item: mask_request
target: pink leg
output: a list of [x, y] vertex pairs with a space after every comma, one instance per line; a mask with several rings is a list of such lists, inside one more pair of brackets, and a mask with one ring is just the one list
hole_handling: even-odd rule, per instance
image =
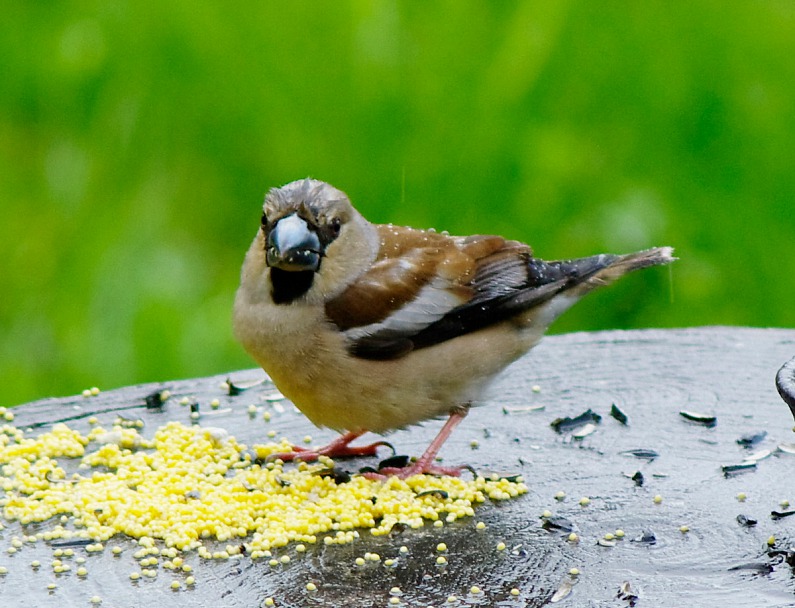
[[280, 459], [284, 461], [300, 460], [306, 462], [316, 461], [319, 456], [327, 456], [331, 458], [336, 458], [362, 456], [372, 456], [377, 455], [377, 448], [384, 445], [392, 447], [386, 441], [380, 441], [362, 446], [349, 446], [350, 443], [365, 433], [367, 431], [351, 431], [342, 435], [325, 446], [314, 448], [306, 448], [298, 446], [293, 446], [293, 451], [270, 455], [269, 460]]
[[383, 479], [388, 476], [393, 475], [403, 479], [420, 474], [460, 476], [462, 467], [445, 467], [433, 464], [439, 451], [452, 432], [465, 417], [468, 412], [468, 408], [454, 410], [438, 434], [420, 458], [410, 465], [402, 468], [385, 468], [376, 473], [369, 473], [364, 476], [373, 479]]

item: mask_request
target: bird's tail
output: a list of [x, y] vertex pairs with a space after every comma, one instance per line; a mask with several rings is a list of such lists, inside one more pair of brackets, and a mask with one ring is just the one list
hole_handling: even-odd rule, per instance
[[529, 310], [538, 307], [526, 316], [525, 322], [528, 327], [536, 326], [545, 328], [582, 297], [599, 286], [608, 284], [634, 270], [659, 265], [668, 264], [676, 260], [671, 247], [660, 247], [623, 255], [603, 254], [578, 259], [549, 262], [532, 260], [533, 270], [545, 283], [520, 294], [515, 300], [515, 304]]
[[[596, 270], [586, 282], [594, 282], [593, 287], [605, 283], [611, 282], [630, 272], [635, 270], [658, 265], [666, 265], [678, 259], [673, 256], [673, 247], [659, 247], [638, 252], [615, 256], [603, 268]], [[593, 256], [597, 259], [602, 256]]]

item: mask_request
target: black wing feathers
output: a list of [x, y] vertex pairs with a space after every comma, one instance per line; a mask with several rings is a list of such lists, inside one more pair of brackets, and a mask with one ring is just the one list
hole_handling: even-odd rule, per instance
[[616, 260], [618, 256], [602, 255], [568, 261], [547, 262], [533, 258], [528, 251], [509, 250], [498, 252], [481, 261], [470, 286], [474, 291], [472, 298], [465, 304], [455, 307], [441, 318], [421, 329], [406, 333], [393, 330], [383, 330], [353, 340], [349, 347], [351, 354], [365, 359], [384, 360], [402, 357], [412, 350], [431, 346], [503, 321], [548, 301], [557, 294], [586, 280]]

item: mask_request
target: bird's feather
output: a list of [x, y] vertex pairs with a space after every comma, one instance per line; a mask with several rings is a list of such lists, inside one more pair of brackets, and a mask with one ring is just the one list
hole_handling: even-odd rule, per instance
[[430, 346], [505, 320], [549, 300], [556, 294], [589, 278], [615, 261], [618, 256], [604, 255], [572, 261], [546, 262], [533, 258], [531, 249], [526, 245], [495, 236], [454, 237], [434, 232], [380, 225], [381, 246], [374, 264], [344, 291], [326, 304], [326, 316], [345, 334], [350, 354], [367, 359], [391, 359], [404, 356], [413, 350]]

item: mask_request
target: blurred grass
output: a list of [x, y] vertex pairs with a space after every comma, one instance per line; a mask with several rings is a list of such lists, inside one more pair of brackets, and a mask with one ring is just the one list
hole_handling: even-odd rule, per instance
[[682, 259], [671, 270], [646, 271], [590, 297], [556, 324], [554, 331], [713, 324], [795, 326], [792, 292], [795, 275], [795, 6], [790, 2], [505, 2], [318, 2], [203, 4], [178, 0], [170, 2], [6, 2], [0, 32], [3, 75], [0, 79], [0, 333], [1, 404], [138, 382], [216, 373], [253, 365], [231, 337], [230, 312], [242, 257], [257, 228], [260, 202], [266, 189], [310, 174], [344, 189], [368, 218], [462, 233], [489, 232], [529, 241], [541, 257], [558, 258], [671, 244]]

